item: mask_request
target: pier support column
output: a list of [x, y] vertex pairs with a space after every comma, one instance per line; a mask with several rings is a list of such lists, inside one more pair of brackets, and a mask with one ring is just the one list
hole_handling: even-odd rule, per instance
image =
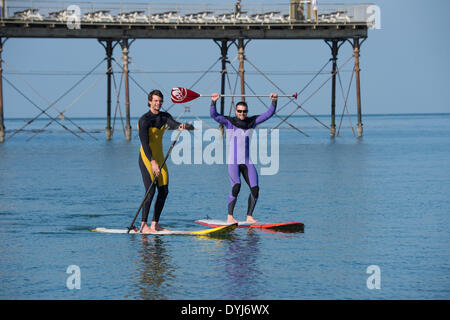
[[[111, 140], [112, 136], [111, 119], [111, 77], [113, 73], [112, 70], [112, 60], [113, 48], [114, 48], [112, 44], [113, 40], [107, 39], [107, 40], [103, 40], [99, 39], [99, 41], [105, 49], [106, 50], [107, 64], [107, 73], [106, 71], [107, 77], [107, 118], [105, 132], [106, 138], [107, 140]], [[105, 43], [106, 44], [101, 43], [104, 41]]]
[[336, 129], [335, 117], [336, 99], [336, 76], [337, 64], [338, 46], [338, 42], [335, 40], [333, 40], [331, 49], [332, 51], [332, 86], [331, 107], [331, 118], [330, 133], [331, 137], [335, 137]]
[[[221, 77], [221, 95], [225, 95], [225, 83], [226, 79], [227, 71], [226, 65], [228, 61], [227, 56], [229, 47], [228, 42], [228, 40], [224, 39], [225, 40], [220, 40], [220, 42], [216, 40], [214, 40], [216, 44], [220, 47], [221, 53], [221, 62], [222, 66]], [[220, 109], [220, 113], [223, 115], [225, 111], [225, 97], [221, 97]], [[224, 126], [220, 123], [219, 127], [222, 137], [224, 136]]]
[[358, 133], [358, 137], [362, 137], [363, 133], [362, 114], [361, 109], [361, 99], [360, 78], [360, 44], [360, 39], [358, 38], [354, 38], [353, 43], [354, 54], [355, 60], [355, 71], [356, 91], [357, 107], [358, 127], [357, 129]]
[[4, 139], [5, 135], [4, 118], [3, 107], [3, 99], [2, 76], [3, 78], [2, 71], [3, 73], [2, 64], [2, 54], [3, 44], [3, 40], [4, 39], [0, 38], [0, 143], [2, 143], [6, 140]]
[[[228, 51], [227, 40], [222, 40], [221, 43], [221, 62], [222, 66], [221, 79], [221, 95], [225, 95], [225, 83], [227, 71], [226, 65], [227, 61], [227, 55]], [[223, 116], [224, 113], [225, 103], [225, 97], [222, 96], [221, 99], [220, 112]]]
[[331, 104], [331, 116], [330, 135], [333, 139], [335, 137], [336, 133], [336, 124], [335, 120], [336, 110], [336, 80], [338, 52], [341, 45], [339, 45], [339, 40], [330, 40], [332, 41], [325, 40], [326, 44], [327, 43], [331, 50], [332, 56], [331, 60], [332, 62], [332, 81]]
[[242, 98], [241, 96], [242, 101], [245, 101], [245, 96], [244, 98], [245, 92], [245, 81], [244, 76], [245, 70], [244, 68], [245, 52], [244, 38], [239, 38], [238, 41], [238, 50], [239, 68], [240, 76], [241, 92]]
[[112, 135], [111, 126], [111, 86], [112, 66], [112, 62], [111, 64], [113, 49], [112, 44], [112, 40], [107, 40], [106, 43], [107, 66], [107, 124], [105, 130], [106, 138], [107, 140], [111, 140]]
[[128, 60], [129, 46], [128, 39], [123, 39], [121, 42], [122, 51], [123, 55], [123, 71], [124, 75], [125, 93], [125, 98], [126, 120], [126, 129], [125, 127], [126, 135], [126, 140], [129, 141], [131, 140], [131, 131], [132, 133], [130, 122], [130, 112], [129, 89], [129, 79]]

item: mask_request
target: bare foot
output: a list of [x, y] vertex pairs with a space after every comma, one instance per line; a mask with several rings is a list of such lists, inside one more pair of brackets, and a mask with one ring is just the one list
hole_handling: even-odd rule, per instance
[[153, 230], [146, 224], [148, 223], [142, 222], [141, 225], [139, 232], [142, 233], [152, 233], [156, 231], [154, 230]]
[[247, 216], [246, 222], [248, 223], [252, 223], [252, 224], [257, 222], [259, 221], [255, 219], [251, 216]]
[[164, 228], [160, 226], [158, 222], [155, 222], [153, 221], [150, 228], [155, 231], [152, 232], [165, 231], [169, 231], [169, 230]]
[[238, 223], [238, 221], [232, 216], [234, 215], [228, 215], [227, 219], [227, 223], [230, 224]]

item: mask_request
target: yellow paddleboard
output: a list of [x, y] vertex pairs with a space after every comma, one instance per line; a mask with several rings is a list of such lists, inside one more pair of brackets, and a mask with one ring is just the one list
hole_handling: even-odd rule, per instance
[[[129, 234], [137, 234], [160, 235], [188, 235], [201, 236], [216, 235], [230, 232], [237, 228], [237, 224], [231, 224], [233, 225], [228, 225], [214, 228], [195, 231], [184, 231], [176, 230], [160, 231], [153, 233], [141, 233], [134, 230], [130, 230]], [[129, 230], [125, 229], [113, 229], [103, 228], [99, 227], [101, 228], [97, 228], [90, 230], [94, 232], [105, 233], [127, 234]]]

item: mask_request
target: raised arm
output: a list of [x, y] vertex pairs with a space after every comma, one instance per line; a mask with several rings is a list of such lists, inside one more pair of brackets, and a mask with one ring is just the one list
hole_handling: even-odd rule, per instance
[[210, 116], [217, 122], [226, 126], [230, 125], [230, 122], [222, 115], [217, 112], [216, 107], [216, 103], [218, 99], [221, 96], [218, 94], [213, 94], [212, 97], [210, 109]]
[[276, 110], [277, 102], [278, 95], [273, 93], [270, 95], [272, 102], [268, 110], [262, 114], [257, 117], [255, 121], [255, 126], [267, 120], [274, 115]]

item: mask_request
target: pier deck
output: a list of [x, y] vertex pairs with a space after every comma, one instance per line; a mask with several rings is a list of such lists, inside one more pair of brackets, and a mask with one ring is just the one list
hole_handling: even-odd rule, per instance
[[4, 1], [6, 7], [0, 19], [0, 37], [87, 38], [180, 39], [207, 39], [222, 38], [235, 39], [239, 38], [254, 39], [341, 39], [358, 37], [362, 38], [367, 37], [367, 31], [369, 27], [367, 9], [371, 4], [350, 5], [338, 4], [322, 4], [320, 8], [317, 22], [312, 15], [309, 1], [294, 1], [282, 3], [245, 5], [242, 11], [237, 11], [232, 2], [228, 5], [194, 4], [173, 4], [131, 3], [108, 3], [76, 2], [72, 5], [46, 1]]

